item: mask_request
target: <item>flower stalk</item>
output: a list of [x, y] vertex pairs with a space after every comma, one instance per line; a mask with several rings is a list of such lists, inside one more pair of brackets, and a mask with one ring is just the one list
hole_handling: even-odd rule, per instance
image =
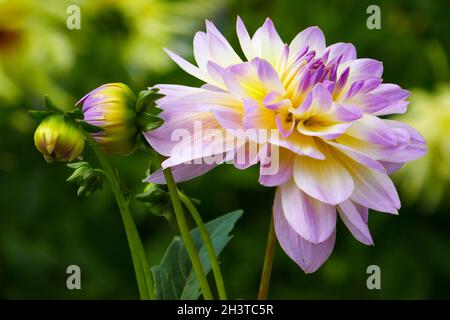
[[163, 171], [169, 192], [178, 225], [182, 239], [187, 251], [200, 286], [203, 296], [205, 300], [212, 300], [213, 296], [205, 274], [197, 251], [188, 226], [176, 184], [170, 169], [164, 169]]
[[267, 242], [264, 262], [263, 267], [258, 295], [258, 300], [267, 300], [270, 283], [272, 268], [276, 241], [276, 237], [274, 227], [273, 215], [271, 218], [269, 229]]
[[104, 171], [104, 174], [112, 190], [119, 208], [122, 219], [125, 229], [126, 235], [130, 249], [131, 254], [139, 291], [141, 300], [157, 299], [156, 298], [153, 282], [143, 245], [140, 238], [126, 200], [121, 190], [117, 177], [105, 156], [100, 150], [96, 143], [93, 139], [90, 134], [86, 133], [86, 139], [96, 155]]
[[195, 206], [189, 198], [185, 195], [179, 191], [178, 193], [181, 201], [186, 207], [190, 213], [196, 224], [198, 228], [201, 237], [205, 245], [211, 264], [212, 269], [214, 276], [219, 297], [220, 300], [227, 300], [227, 296], [222, 275], [218, 261], [217, 256], [210, 237], [208, 232], [201, 217], [201, 216]]

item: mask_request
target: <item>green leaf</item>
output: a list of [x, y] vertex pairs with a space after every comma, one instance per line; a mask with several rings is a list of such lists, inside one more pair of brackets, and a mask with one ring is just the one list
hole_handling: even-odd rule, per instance
[[163, 119], [159, 118], [159, 117], [146, 112], [142, 112], [137, 119], [136, 123], [140, 131], [145, 132], [153, 130], [159, 127], [164, 123]]
[[74, 169], [73, 173], [65, 181], [75, 184], [79, 186], [77, 193], [78, 197], [87, 197], [97, 190], [102, 188], [104, 172], [100, 169], [94, 169], [88, 162], [83, 161], [66, 164], [68, 167]]
[[[176, 236], [167, 249], [159, 266], [153, 266], [151, 269], [154, 279], [156, 293], [158, 299], [179, 299], [196, 300], [200, 295], [200, 288], [191, 264], [188, 254], [180, 237]], [[237, 210], [215, 219], [205, 224], [217, 255], [219, 255], [224, 248], [232, 238], [230, 234], [236, 222], [242, 216], [243, 210]], [[199, 254], [199, 257], [206, 275], [211, 270], [211, 266], [206, 249], [201, 238], [197, 228], [190, 231]]]
[[136, 112], [139, 113], [147, 107], [152, 105], [154, 102], [160, 95], [157, 94], [158, 90], [159, 89], [150, 89], [148, 90], [143, 90], [139, 92], [136, 107]]
[[53, 114], [55, 112], [48, 110], [29, 110], [28, 113], [31, 118], [38, 121], [42, 121], [43, 120], [47, 117]]
[[88, 132], [89, 133], [97, 133], [103, 131], [103, 128], [90, 124], [84, 121], [78, 121], [81, 125], [84, 131]]
[[76, 108], [70, 111], [66, 112], [66, 115], [72, 119], [72, 120], [76, 120], [83, 119], [84, 115], [81, 109], [80, 108]]
[[61, 112], [61, 110], [57, 107], [56, 106], [49, 97], [48, 95], [45, 95], [44, 100], [44, 105], [48, 110], [57, 112]]

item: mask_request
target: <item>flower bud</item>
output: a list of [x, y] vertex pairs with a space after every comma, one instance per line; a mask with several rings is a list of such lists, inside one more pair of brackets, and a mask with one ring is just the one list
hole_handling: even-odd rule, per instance
[[124, 84], [120, 83], [111, 83], [100, 86], [89, 93], [78, 102], [83, 104], [82, 109], [84, 116], [84, 121], [92, 125], [102, 128], [103, 130], [97, 133], [91, 134], [104, 153], [114, 155], [126, 155], [134, 151], [137, 145], [137, 140], [138, 132], [136, 126], [136, 106], [137, 98], [130, 88]]
[[47, 162], [60, 161], [71, 161], [79, 157], [83, 150], [84, 146], [84, 136], [82, 131], [75, 122], [61, 114], [54, 114], [44, 119], [35, 131], [34, 140], [36, 148], [42, 153]]

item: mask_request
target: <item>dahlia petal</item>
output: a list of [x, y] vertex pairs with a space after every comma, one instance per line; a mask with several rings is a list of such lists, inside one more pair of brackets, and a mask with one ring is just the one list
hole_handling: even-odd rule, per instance
[[346, 104], [333, 103], [333, 105], [330, 111], [330, 112], [332, 116], [336, 121], [343, 122], [349, 122], [354, 121], [359, 119], [363, 117], [363, 112], [359, 107], [354, 105]]
[[384, 108], [377, 111], [373, 113], [373, 114], [377, 116], [381, 116], [395, 114], [402, 114], [406, 112], [409, 104], [409, 101], [401, 101], [394, 103], [390, 104]]
[[237, 35], [243, 52], [248, 61], [250, 61], [254, 56], [251, 38], [241, 18], [238, 15], [237, 19], [236, 28]]
[[[333, 96], [336, 97], [338, 97], [341, 91], [344, 87], [347, 82], [350, 70], [348, 66], [339, 77], [336, 83], [334, 85], [334, 82], [330, 81], [331, 85], [330, 83], [330, 88], [328, 88], [330, 92], [334, 92]], [[331, 86], [332, 83], [333, 86]], [[330, 89], [332, 88], [333, 90]]]
[[348, 82], [351, 83], [358, 80], [366, 80], [376, 78], [380, 78], [382, 74], [383, 70], [383, 66], [381, 62], [373, 59], [361, 58], [363, 59], [350, 60], [346, 62], [340, 64], [338, 68], [338, 75], [348, 67], [350, 67], [350, 72]]
[[289, 137], [293, 131], [295, 126], [295, 121], [285, 121], [285, 117], [280, 114], [277, 114], [275, 118], [276, 123], [277, 127], [280, 131], [281, 135], [286, 138], [287, 137]]
[[371, 91], [378, 87], [381, 84], [382, 80], [381, 78], [374, 78], [366, 80], [365, 80], [361, 90], [362, 93], [366, 93]]
[[[336, 211], [335, 207], [317, 200], [309, 196], [298, 188], [295, 182], [291, 179], [290, 181], [282, 185], [279, 190], [281, 197], [282, 208], [285, 217], [291, 227], [303, 238], [308, 241], [316, 244], [326, 241], [332, 234], [336, 227]], [[295, 175], [295, 167], [294, 169], [294, 177]]]
[[367, 222], [364, 218], [367, 216], [368, 210], [367, 208], [358, 205], [349, 200], [346, 200], [338, 205], [337, 209], [342, 220], [349, 230], [357, 240], [364, 244], [369, 245], [373, 245], [373, 241], [368, 227]]
[[258, 77], [258, 74], [255, 66], [248, 62], [237, 64], [226, 69], [233, 74], [236, 79], [238, 80], [241, 85], [247, 92], [250, 96], [256, 99], [262, 99], [266, 94], [266, 90], [264, 86]]
[[160, 99], [157, 104], [162, 110], [169, 110], [172, 112], [204, 112], [214, 110], [221, 110], [225, 111], [230, 110], [239, 110], [241, 107], [241, 103], [237, 99], [227, 92], [222, 92], [202, 90], [204, 91], [192, 93], [166, 100]]
[[379, 211], [397, 214], [400, 207], [400, 201], [394, 185], [388, 175], [364, 166], [346, 157], [339, 156], [341, 161], [353, 178], [354, 184], [354, 191], [350, 198], [353, 201], [363, 206]]
[[320, 83], [316, 85], [315, 86], [312, 91], [313, 97], [313, 101], [312, 103], [315, 107], [315, 113], [319, 113], [328, 111], [331, 108], [332, 104], [332, 97], [330, 93], [323, 84]]
[[328, 112], [332, 106], [332, 97], [330, 93], [327, 89], [322, 83], [317, 83], [308, 95], [304, 101], [293, 113], [296, 115], [300, 115], [305, 117], [309, 116]]
[[[181, 164], [171, 168], [172, 174], [176, 183], [186, 181], [202, 175], [213, 169], [218, 164]], [[159, 169], [152, 174], [143, 181], [146, 182], [150, 182], [158, 184], [167, 184], [163, 173], [163, 169]]]
[[[342, 100], [348, 100], [355, 96], [363, 87], [365, 82], [363, 80], [359, 80], [354, 82], [349, 86], [349, 87], [345, 95], [342, 96], [344, 96], [343, 99], [339, 99], [339, 101]], [[345, 93], [345, 89], [341, 91]], [[348, 80], [347, 83], [348, 85]], [[346, 68], [345, 70], [347, 70]]]
[[215, 63], [210, 61], [207, 66], [208, 70], [213, 70], [214, 72], [222, 77], [223, 82], [228, 90], [235, 98], [240, 99], [251, 97], [248, 93], [242, 86], [234, 74]]
[[304, 135], [300, 133], [295, 129], [287, 139], [282, 136], [275, 137], [271, 135], [269, 138], [269, 142], [284, 148], [291, 150], [291, 151], [300, 155], [304, 155], [316, 159], [324, 159], [325, 157], [317, 145], [316, 141], [313, 137]]
[[328, 61], [332, 61], [337, 58], [340, 58], [341, 63], [345, 62], [349, 60], [355, 60], [356, 58], [356, 50], [354, 46], [352, 44], [348, 43], [336, 43], [326, 47], [328, 48], [325, 50], [329, 52]]
[[377, 95], [371, 93], [367, 94], [358, 95], [358, 97], [352, 100], [352, 101], [356, 100], [360, 102], [360, 104], [364, 110], [364, 111], [368, 113], [373, 114], [385, 108], [389, 105], [390, 101], [385, 97], [381, 95]]
[[243, 119], [244, 127], [248, 129], [276, 129], [276, 125], [274, 119], [273, 112], [259, 104], [259, 102], [253, 99], [243, 99], [244, 115]]
[[213, 22], [207, 19], [205, 19], [205, 24], [206, 30], [208, 35], [213, 35], [216, 37], [228, 47], [228, 48], [233, 50], [232, 46], [229, 44], [227, 40], [222, 34], [216, 27]]
[[276, 30], [271, 19], [267, 18], [264, 23], [255, 33], [252, 39], [252, 45], [253, 51], [256, 56], [268, 61], [272, 66], [276, 67], [278, 62], [282, 56], [284, 51], [284, 43], [281, 39]]
[[259, 149], [258, 151], [259, 145], [252, 141], [248, 141], [240, 146], [234, 151], [233, 164], [236, 168], [241, 170], [246, 169], [256, 164], [259, 160]]
[[315, 272], [328, 258], [331, 254], [333, 250], [335, 241], [336, 233], [335, 231], [323, 242], [316, 244], [307, 241], [298, 234], [291, 226], [286, 219], [283, 212], [281, 201], [280, 191], [277, 190], [275, 197], [273, 212], [274, 216], [274, 226], [278, 241], [280, 245], [287, 255], [293, 260], [307, 273]]
[[224, 158], [224, 154], [236, 148], [236, 138], [231, 135], [227, 135], [222, 127], [219, 128], [212, 128], [208, 129], [204, 128], [200, 130], [196, 129], [193, 135], [191, 135], [187, 141], [183, 139], [179, 143], [174, 143], [169, 158], [165, 160], [162, 164], [163, 167], [170, 167], [185, 163], [196, 163], [195, 159], [203, 159], [211, 157], [216, 158], [216, 161], [222, 162]]
[[271, 64], [264, 60], [258, 58], [252, 59], [252, 64], [256, 67], [259, 80], [260, 80], [266, 89], [268, 93], [274, 91], [279, 93], [283, 95], [285, 94], [285, 90], [283, 85], [276, 70], [272, 66]]
[[382, 172], [386, 172], [385, 167], [383, 164], [358, 150], [352, 148], [346, 145], [344, 145], [337, 143], [333, 141], [327, 141], [325, 142], [342, 152], [349, 157], [357, 162], [376, 170]]
[[206, 113], [176, 113], [167, 111], [163, 111], [158, 116], [164, 120], [163, 124], [159, 128], [144, 133], [145, 137], [151, 146], [159, 153], [165, 156], [170, 156], [174, 145], [172, 138], [173, 132], [178, 129], [186, 129], [188, 134], [193, 134], [194, 130], [194, 122], [208, 123], [207, 127], [214, 128], [218, 128], [219, 124], [215, 119], [212, 114]]
[[428, 149], [425, 139], [422, 136], [418, 131], [408, 125], [398, 121], [385, 119], [387, 120], [383, 120], [386, 124], [398, 134], [405, 134], [407, 139], [404, 143], [405, 147], [397, 150], [383, 160], [386, 160], [392, 162], [407, 162], [418, 159], [426, 153]]
[[181, 57], [168, 49], [164, 48], [164, 49], [171, 59], [182, 69], [186, 72], [195, 77], [205, 82], [209, 82], [209, 77], [200, 69]]
[[240, 62], [242, 62], [242, 61], [237, 55], [232, 47], [227, 40], [222, 34], [215, 26], [211, 21], [207, 20], [205, 22], [207, 33], [209, 35], [213, 35], [217, 40], [221, 42], [224, 47], [226, 47], [226, 50], [231, 51], [237, 56]]
[[[152, 87], [158, 89], [158, 93], [166, 96], [162, 98], [157, 100], [158, 101], [159, 101], [169, 96], [170, 97], [178, 97], [191, 93], [204, 92], [205, 90], [201, 88], [186, 86], [182, 85], [166, 84], [159, 84]], [[148, 88], [151, 89], [153, 88]]]
[[338, 123], [326, 126], [316, 125], [307, 125], [303, 122], [299, 122], [297, 126], [297, 130], [304, 135], [320, 137], [327, 140], [331, 140], [335, 139], [344, 133], [351, 125], [351, 123]]
[[216, 108], [218, 109], [212, 111], [216, 119], [221, 126], [225, 129], [233, 129], [235, 130], [240, 129], [244, 129], [243, 124], [243, 115], [242, 110], [236, 109], [220, 109]]
[[385, 169], [386, 173], [390, 175], [391, 174], [399, 170], [399, 169], [403, 167], [404, 163], [400, 162], [398, 162], [380, 161], [380, 163]]
[[211, 32], [212, 23], [210, 23], [208, 29], [207, 38], [208, 36], [208, 44], [210, 55], [214, 62], [222, 66], [223, 67], [227, 67], [231, 65], [241, 63], [242, 61], [240, 58], [232, 48], [228, 42], [223, 36], [217, 37], [218, 30], [217, 32]]
[[311, 197], [328, 204], [335, 205], [349, 198], [353, 192], [354, 186], [353, 179], [347, 170], [337, 161], [333, 159], [334, 157], [330, 154], [326, 154], [326, 158], [322, 160], [313, 159], [309, 157], [301, 156], [297, 156], [294, 163], [294, 179], [297, 186]]
[[371, 91], [371, 93], [382, 96], [389, 101], [388, 105], [384, 108], [380, 109], [372, 113], [376, 115], [400, 114], [406, 112], [407, 108], [409, 102], [403, 101], [410, 95], [409, 91], [403, 89], [397, 85], [393, 84], [380, 84], [378, 87]]
[[392, 102], [404, 100], [409, 97], [410, 93], [408, 90], [404, 90], [399, 86], [395, 84], [391, 84], [387, 83], [385, 84], [381, 84], [371, 92], [371, 93], [384, 96], [384, 97], [388, 99]]
[[215, 92], [227, 92], [227, 91], [216, 85], [210, 84], [211, 83], [206, 83], [201, 86], [200, 89], [202, 89]]
[[195, 60], [199, 68], [204, 72], [206, 71], [207, 62], [212, 60], [211, 54], [209, 48], [208, 40], [207, 35], [203, 32], [200, 31], [195, 34], [193, 42], [193, 51]]
[[162, 111], [159, 116], [164, 120], [163, 125], [156, 129], [145, 133], [145, 137], [151, 146], [159, 153], [169, 157], [165, 162], [167, 166], [174, 166], [183, 163], [191, 162], [195, 159], [217, 155], [226, 152], [234, 147], [233, 136], [224, 134], [224, 129], [217, 121], [214, 115], [208, 112], [200, 113], [190, 113], [172, 112]]
[[278, 111], [283, 111], [281, 110], [287, 111], [292, 107], [292, 103], [290, 99], [286, 99], [286, 98], [282, 99], [283, 96], [278, 93], [279, 92], [273, 91], [269, 93], [268, 93], [265, 98], [264, 97], [263, 103], [265, 107], [271, 110]]
[[285, 44], [284, 43], [284, 48], [282, 54], [279, 59], [275, 67], [276, 70], [279, 75], [283, 74], [283, 73], [286, 68], [288, 64], [289, 58], [289, 51], [290, 53], [289, 45]]
[[306, 47], [308, 47], [310, 51], [315, 51], [317, 55], [321, 55], [325, 49], [325, 38], [323, 32], [317, 27], [309, 27], [303, 31], [298, 34], [292, 41], [290, 45], [290, 50], [291, 54], [294, 54]]
[[[292, 178], [293, 170], [293, 163], [296, 155], [287, 149], [283, 148], [279, 148], [279, 156], [272, 160], [272, 156], [265, 153], [261, 155], [261, 165], [260, 170], [259, 183], [265, 186], [271, 187], [272, 186], [278, 186], [284, 184]], [[278, 170], [273, 174], [267, 174], [268, 169], [273, 165], [272, 161], [278, 161]], [[267, 150], [270, 151], [270, 146]]]
[[362, 118], [354, 122], [351, 127], [347, 130], [346, 135], [371, 143], [378, 145], [385, 146], [396, 146], [398, 142], [396, 133], [389, 127], [385, 121], [375, 116], [365, 114]]

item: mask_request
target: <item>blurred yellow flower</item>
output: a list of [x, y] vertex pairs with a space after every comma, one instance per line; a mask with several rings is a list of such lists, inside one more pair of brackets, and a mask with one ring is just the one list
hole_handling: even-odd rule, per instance
[[[9, 104], [24, 96], [31, 94], [28, 98], [38, 97], [46, 93], [51, 95], [56, 104], [64, 109], [70, 102], [70, 97], [58, 84], [57, 78], [69, 74], [75, 58], [75, 45], [82, 50], [86, 46], [102, 46], [99, 42], [104, 40], [113, 42], [115, 50], [111, 55], [119, 55], [119, 59], [134, 79], [147, 76], [149, 72], [165, 72], [171, 65], [161, 48], [169, 46], [175, 48], [181, 53], [185, 52], [183, 41], [179, 41], [184, 34], [189, 36], [202, 20], [216, 11], [226, 0], [192, 0], [184, 1], [162, 0], [88, 0], [47, 0], [44, 6], [40, 1], [27, 0], [0, 0], [0, 105]], [[105, 28], [98, 28], [99, 16], [109, 11], [116, 12], [124, 30], [120, 37], [110, 34], [108, 22]], [[67, 29], [66, 22], [70, 15], [67, 11], [68, 7], [75, 4], [80, 7], [81, 30], [76, 31]], [[85, 32], [92, 32], [93, 38], [87, 37]]]
[[51, 93], [53, 98], [57, 101], [63, 101], [68, 97], [54, 79], [55, 75], [62, 74], [68, 70], [72, 63], [73, 58], [71, 45], [67, 38], [65, 22], [67, 18], [65, 1], [47, 0], [45, 5], [38, 1], [28, 0], [0, 0], [0, 105], [8, 104], [30, 93], [35, 93], [41, 95], [45, 93]]
[[167, 71], [172, 65], [161, 48], [169, 46], [182, 53], [189, 53], [190, 43], [187, 45], [180, 41], [180, 36], [186, 35], [191, 40], [191, 33], [207, 18], [218, 10], [228, 0], [189, 0], [185, 1], [167, 0], [91, 0], [83, 3], [82, 10], [86, 10], [91, 19], [108, 10], [116, 10], [122, 20], [125, 37], [118, 39], [123, 43], [117, 43], [118, 52], [121, 56], [122, 62], [132, 76], [139, 77], [145, 75], [149, 71], [161, 73]]
[[432, 212], [438, 205], [448, 190], [450, 179], [450, 84], [441, 84], [435, 92], [430, 92], [420, 89], [412, 90], [410, 99], [411, 103], [409, 110], [406, 114], [399, 116], [400, 120], [413, 126], [421, 132], [428, 144], [429, 151], [426, 155], [419, 159], [408, 164], [396, 174], [396, 178], [399, 179], [403, 191], [410, 201], [419, 201], [427, 207], [428, 211]]

